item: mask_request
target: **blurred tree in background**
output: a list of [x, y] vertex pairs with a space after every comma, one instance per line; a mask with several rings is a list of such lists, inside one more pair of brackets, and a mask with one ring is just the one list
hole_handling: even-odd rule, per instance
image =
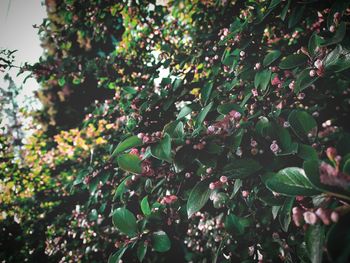
[[23, 163], [18, 162], [6, 137], [1, 138], [3, 164], [1, 174], [1, 225], [0, 256], [7, 262], [31, 261], [62, 262], [172, 262], [348, 262], [350, 254], [349, 240], [350, 182], [349, 86], [350, 82], [349, 3], [345, 1], [290, 0], [218, 1], [203, 0], [189, 1], [102, 1], [46, 0], [48, 17], [39, 28], [45, 53], [39, 63], [28, 67], [43, 86], [37, 94], [44, 107], [33, 114], [38, 127], [22, 148]]

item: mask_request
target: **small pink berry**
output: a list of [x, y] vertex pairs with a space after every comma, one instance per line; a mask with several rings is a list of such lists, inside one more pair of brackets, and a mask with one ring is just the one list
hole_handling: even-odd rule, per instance
[[226, 183], [228, 180], [229, 179], [225, 176], [221, 176], [220, 179], [221, 184], [222, 183]]
[[215, 182], [214, 184], [213, 182], [209, 184], [209, 189], [214, 190], [216, 187]]
[[315, 213], [308, 211], [307, 211], [303, 213], [304, 221], [308, 224], [313, 225], [317, 223], [317, 217]]
[[243, 192], [242, 190], [242, 196], [243, 198], [247, 198], [249, 195], [249, 191], [244, 190]]
[[332, 212], [330, 217], [331, 217], [332, 222], [337, 223], [339, 219], [339, 214], [336, 212], [334, 211]]
[[327, 157], [331, 160], [335, 160], [333, 159], [337, 156], [337, 152], [336, 148], [332, 147], [328, 147], [326, 151], [326, 153]]
[[309, 75], [311, 77], [315, 77], [316, 75], [316, 71], [314, 70], [310, 70]]
[[206, 169], [206, 172], [207, 174], [211, 174], [213, 171], [213, 169], [209, 167], [209, 168]]

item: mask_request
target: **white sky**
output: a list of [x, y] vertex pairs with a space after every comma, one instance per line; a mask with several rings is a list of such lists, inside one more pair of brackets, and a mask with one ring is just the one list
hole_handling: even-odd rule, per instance
[[[43, 6], [41, 0], [0, 0], [0, 48], [6, 48], [12, 50], [16, 49], [18, 50], [15, 54], [15, 65], [19, 66], [27, 62], [31, 64], [38, 61], [43, 52], [37, 32], [38, 30], [33, 27], [34, 23], [40, 25], [46, 14], [45, 6]], [[33, 91], [38, 89], [40, 87], [34, 78], [29, 78], [23, 86], [24, 88], [20, 95], [19, 102], [25, 99], [25, 97], [33, 97]], [[23, 80], [28, 74], [23, 74], [17, 78], [18, 69], [13, 68], [10, 73], [18, 87], [22, 84]], [[4, 74], [0, 72], [0, 84], [3, 88], [4, 86], [3, 78]]]

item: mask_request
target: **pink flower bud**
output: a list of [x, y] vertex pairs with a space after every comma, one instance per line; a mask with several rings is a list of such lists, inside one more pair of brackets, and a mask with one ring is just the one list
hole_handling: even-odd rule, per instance
[[339, 214], [337, 212], [333, 211], [331, 214], [331, 216], [330, 216], [333, 223], [337, 223], [339, 219]]
[[279, 86], [277, 85], [282, 84], [281, 80], [279, 78], [277, 74], [271, 81], [271, 84], [274, 86]]
[[322, 220], [323, 224], [328, 225], [331, 223], [330, 218], [329, 212], [322, 208], [318, 208], [316, 211], [316, 215]]
[[310, 70], [309, 75], [311, 77], [315, 77], [316, 75], [316, 71], [314, 70]]
[[137, 155], [138, 157], [139, 153], [138, 149], [134, 148], [132, 148], [129, 153], [135, 155]]
[[317, 223], [317, 217], [315, 213], [308, 211], [307, 211], [303, 213], [304, 221], [308, 224], [313, 225]]
[[213, 169], [209, 167], [209, 168], [206, 169], [206, 173], [211, 174], [213, 171]]
[[249, 191], [244, 190], [243, 192], [242, 190], [242, 196], [243, 198], [247, 198], [249, 195]]
[[165, 195], [161, 201], [161, 204], [171, 204], [177, 201], [178, 197], [177, 199], [177, 196], [173, 195], [166, 195], [166, 197]]
[[327, 157], [331, 160], [335, 160], [333, 159], [337, 156], [337, 152], [336, 148], [332, 147], [328, 147], [326, 151], [326, 153]]
[[222, 183], [226, 183], [228, 180], [229, 179], [225, 176], [221, 176], [220, 179], [221, 184]]

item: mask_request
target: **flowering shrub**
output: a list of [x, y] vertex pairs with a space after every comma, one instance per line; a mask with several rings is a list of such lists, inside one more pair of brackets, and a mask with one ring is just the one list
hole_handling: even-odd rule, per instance
[[[114, 96], [91, 104], [81, 125], [68, 131], [63, 130], [54, 137], [45, 139], [49, 143], [38, 153], [61, 187], [55, 194], [60, 197], [79, 196], [65, 201], [67, 207], [57, 218], [46, 221], [46, 254], [53, 260], [64, 262], [88, 261], [95, 262], [108, 258], [108, 262], [161, 262], [175, 259], [180, 262], [329, 262], [345, 262], [349, 261], [350, 139], [348, 118], [349, 104], [349, 72], [350, 66], [348, 29], [350, 10], [348, 1], [162, 1], [115, 3], [111, 1], [87, 1], [81, 6], [78, 1], [48, 1], [51, 22], [60, 28], [60, 35], [51, 36], [66, 47], [57, 50], [67, 63], [75, 61], [63, 51], [74, 45], [79, 50], [74, 53], [87, 64], [78, 63], [77, 74], [93, 75], [100, 92], [113, 91]], [[58, 97], [76, 86], [73, 72], [67, 77], [59, 67], [41, 75], [40, 64], [33, 68], [41, 81]], [[93, 38], [100, 38], [104, 41], [112, 40], [113, 48], [103, 50]], [[75, 19], [75, 12], [87, 14], [90, 20]], [[62, 59], [54, 55], [44, 63], [57, 63]], [[112, 31], [119, 28], [124, 27], [122, 36]], [[76, 36], [66, 42], [67, 34]]]

